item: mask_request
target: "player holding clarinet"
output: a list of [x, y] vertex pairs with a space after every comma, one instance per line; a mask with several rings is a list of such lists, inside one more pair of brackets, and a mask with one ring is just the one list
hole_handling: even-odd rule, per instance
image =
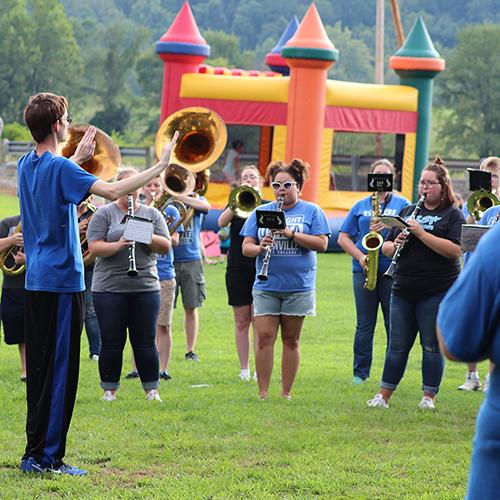
[[[260, 399], [267, 399], [274, 358], [274, 346], [280, 326], [283, 345], [282, 362], [282, 383], [281, 396], [291, 400], [291, 391], [299, 364], [299, 339], [305, 316], [315, 316], [316, 251], [326, 251], [330, 231], [327, 219], [320, 207], [313, 203], [304, 201], [299, 198], [301, 190], [308, 177], [309, 164], [296, 159], [288, 164], [280, 161], [272, 163], [268, 166], [265, 177], [272, 187], [277, 200], [283, 199], [282, 207], [286, 221], [286, 228], [269, 233], [267, 229], [258, 227], [256, 215], [259, 209], [268, 210], [276, 210], [277, 206], [276, 202], [263, 205], [254, 211], [245, 224], [241, 232], [244, 237], [243, 254], [248, 257], [256, 257], [256, 269], [258, 274], [267, 276], [267, 279], [256, 279], [253, 289], [255, 324], [255, 332], [257, 336], [257, 346], [255, 356]], [[263, 271], [264, 260], [271, 244], [272, 250]]]
[[[454, 196], [448, 172], [440, 158], [436, 157], [423, 171], [419, 183], [419, 196], [425, 200], [421, 209], [412, 204], [403, 210], [400, 215], [408, 221], [407, 230], [392, 229], [382, 248], [383, 253], [396, 261], [390, 308], [390, 341], [385, 361], [380, 390], [367, 404], [371, 407], [388, 407], [388, 402], [403, 376], [410, 351], [419, 332], [423, 352], [422, 359], [423, 396], [418, 408], [431, 410], [435, 409], [435, 398], [442, 379], [444, 364], [437, 340], [435, 326], [439, 304], [448, 290], [460, 273], [460, 234], [464, 218], [460, 210], [454, 206]], [[417, 217], [408, 217], [410, 213]]]

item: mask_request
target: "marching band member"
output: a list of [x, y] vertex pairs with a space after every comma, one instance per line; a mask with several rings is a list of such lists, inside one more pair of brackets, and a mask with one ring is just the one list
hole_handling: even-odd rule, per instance
[[[92, 297], [91, 287], [94, 265], [94, 261], [92, 260], [86, 265], [84, 264], [84, 268], [85, 290], [84, 294], [85, 308], [85, 317], [84, 324], [89, 346], [89, 358], [94, 361], [98, 361], [101, 344], [100, 332]], [[89, 221], [93, 213], [84, 202], [77, 207], [79, 234], [86, 234]], [[91, 202], [92, 196], [86, 201]]]
[[[228, 253], [225, 279], [228, 299], [228, 303], [233, 309], [236, 345], [240, 366], [240, 378], [245, 381], [250, 381], [249, 359], [250, 355], [250, 338], [249, 331], [253, 318], [253, 306], [252, 289], [255, 279], [255, 258], [245, 257], [242, 252], [243, 237], [239, 234], [246, 220], [242, 217], [237, 216], [232, 208], [229, 206], [219, 215], [218, 224], [221, 228], [229, 226], [229, 236], [230, 244]], [[262, 179], [258, 170], [255, 166], [245, 166], [242, 171], [240, 181], [240, 186], [246, 185], [251, 187], [260, 193], [262, 184]]]
[[[487, 157], [480, 163], [480, 170], [491, 172], [491, 182], [492, 192], [498, 196], [499, 192], [498, 193], [500, 174], [500, 158], [496, 157]], [[464, 391], [475, 391], [481, 389], [481, 382], [478, 370], [478, 363], [468, 363], [467, 368], [466, 381], [457, 389]], [[468, 224], [472, 224], [476, 223], [475, 219], [468, 211], [467, 205], [465, 202], [462, 209], [465, 217]], [[494, 370], [494, 366], [490, 361], [488, 373], [485, 378], [482, 388], [486, 393], [488, 387], [489, 375]], [[489, 222], [490, 216], [486, 217], [486, 211], [478, 223], [484, 225], [492, 225], [492, 222]], [[472, 253], [468, 252], [464, 256], [464, 262], [466, 265]], [[491, 207], [489, 210], [497, 207]]]
[[[291, 400], [291, 391], [299, 364], [299, 339], [305, 316], [315, 316], [315, 303], [316, 251], [326, 251], [330, 231], [328, 220], [318, 205], [299, 199], [301, 190], [308, 177], [309, 165], [296, 159], [289, 164], [280, 161], [269, 164], [265, 179], [270, 182], [277, 200], [283, 198], [283, 210], [285, 214], [287, 228], [274, 231], [274, 240], [267, 230], [257, 226], [256, 210], [251, 215], [240, 232], [244, 236], [243, 255], [247, 257], [257, 257], [255, 269], [260, 270], [267, 247], [272, 244], [272, 255], [269, 266], [268, 280], [264, 281], [257, 278], [253, 288], [253, 298], [257, 346], [255, 356], [260, 399], [266, 399], [273, 367], [274, 347], [280, 325], [283, 345], [282, 360], [282, 385], [281, 396]], [[264, 209], [276, 209], [277, 203], [273, 202], [260, 207]]]
[[206, 297], [206, 289], [200, 244], [200, 236], [203, 218], [204, 214], [208, 213], [211, 207], [209, 203], [204, 197], [200, 197], [196, 192], [191, 195], [175, 195], [172, 199], [177, 200], [194, 209], [194, 214], [188, 224], [184, 226], [184, 232], [180, 235], [178, 244], [174, 249], [174, 263], [176, 279], [176, 302], [180, 290], [184, 311], [184, 326], [186, 338], [186, 349], [185, 360], [190, 361], [199, 361], [198, 355], [194, 352], [199, 329], [198, 310], [202, 305]]
[[166, 145], [157, 164], [136, 176], [114, 183], [108, 183], [85, 171], [77, 165], [92, 158], [96, 147], [94, 127], [89, 127], [70, 160], [57, 155], [58, 144], [65, 141], [70, 121], [66, 98], [49, 93], [40, 93], [30, 98], [24, 112], [24, 119], [35, 142], [35, 149], [22, 157], [18, 163], [18, 187], [26, 262], [25, 334], [27, 366], [27, 446], [20, 465], [21, 471], [42, 474], [48, 471], [71, 475], [86, 475], [84, 470], [63, 463], [67, 435], [76, 396], [79, 368], [80, 340], [83, 323], [84, 307], [83, 296], [84, 284], [83, 265], [77, 224], [76, 207], [91, 193], [113, 200], [137, 189], [159, 174], [168, 166], [171, 150], [177, 138], [175, 133], [172, 142]]
[[[171, 236], [171, 249], [165, 254], [157, 254], [157, 267], [160, 283], [160, 305], [156, 330], [156, 344], [159, 355], [160, 375], [160, 379], [167, 380], [172, 378], [169, 372], [168, 367], [173, 345], [171, 328], [172, 324], [172, 315], [174, 306], [176, 285], [175, 270], [173, 263], [173, 248], [178, 245], [180, 234], [184, 233], [183, 224], [180, 225]], [[176, 207], [172, 204], [168, 204], [163, 211], [164, 218], [169, 220], [171, 225], [178, 223], [181, 217]], [[158, 177], [144, 188], [154, 194], [150, 202], [156, 201], [164, 190]]]
[[[449, 360], [456, 361], [477, 361], [489, 358], [496, 366], [500, 366], [500, 275], [500, 224], [496, 224], [482, 239], [460, 277], [451, 288], [440, 306], [438, 318], [438, 335], [442, 351]], [[492, 500], [497, 498], [500, 484], [500, 405], [500, 373], [497, 367], [491, 375], [490, 387], [477, 417], [470, 472], [466, 499], [476, 499]]]
[[[454, 205], [454, 197], [449, 174], [440, 158], [436, 159], [424, 168], [419, 183], [419, 196], [426, 196], [423, 206], [415, 219], [408, 218], [409, 234], [392, 229], [381, 250], [390, 258], [395, 254], [396, 246], [404, 245], [397, 264], [390, 305], [390, 341], [385, 361], [380, 390], [367, 404], [371, 407], [388, 407], [388, 402], [403, 376], [410, 351], [419, 332], [423, 352], [422, 359], [423, 397], [418, 407], [422, 409], [434, 409], [436, 396], [442, 379], [444, 364], [436, 336], [435, 325], [439, 305], [447, 291], [459, 275], [461, 250], [460, 243], [461, 227], [464, 222], [463, 214]], [[411, 205], [401, 212], [403, 218], [415, 211], [415, 205]]]
[[[3, 277], [1, 301], [1, 318], [3, 326], [5, 344], [10, 345], [17, 344], [19, 351], [21, 362], [21, 380], [26, 382], [26, 357], [24, 327], [25, 277], [24, 271], [19, 274], [13, 275], [6, 273], [3, 268]], [[20, 214], [12, 217], [8, 217], [0, 221], [0, 253], [6, 252], [14, 247], [18, 249], [13, 255], [8, 257], [9, 262], [4, 263], [11, 268], [18, 268], [26, 263], [25, 256], [22, 250], [23, 244], [23, 239], [22, 232], [16, 232], [16, 228], [20, 222]]]
[[[156, 324], [160, 301], [160, 287], [156, 265], [156, 253], [166, 254], [171, 248], [169, 233], [164, 218], [156, 209], [139, 204], [137, 200], [139, 194], [137, 190], [133, 194], [135, 215], [152, 220], [154, 227], [154, 233], [150, 244], [136, 243], [135, 248], [138, 276], [127, 276], [130, 242], [123, 238], [124, 225], [123, 220], [128, 212], [128, 195], [122, 196], [113, 203], [101, 207], [92, 218], [89, 224], [87, 235], [90, 250], [96, 257], [92, 286], [93, 298], [102, 338], [101, 353], [99, 359], [100, 385], [104, 391], [103, 400], [108, 401], [116, 400], [116, 392], [120, 384], [124, 348], [128, 330], [139, 375], [148, 399], [161, 401], [158, 391], [159, 379], [159, 363], [155, 342]], [[138, 175], [137, 169], [125, 168], [120, 171], [117, 177], [118, 181]]]
[[[385, 238], [389, 232], [380, 222], [373, 220], [372, 197], [368, 196], [356, 203], [349, 212], [340, 229], [338, 244], [345, 252], [352, 256], [353, 284], [357, 320], [354, 341], [353, 384], [360, 384], [369, 378], [372, 361], [373, 343], [374, 332], [376, 327], [379, 304], [382, 309], [388, 346], [390, 331], [389, 316], [391, 288], [392, 284], [390, 280], [386, 279], [383, 275], [389, 266], [391, 259], [379, 252], [376, 288], [371, 291], [364, 287], [365, 279], [366, 251], [362, 244], [363, 237], [372, 230], [379, 233]], [[387, 215], [397, 215], [409, 204], [408, 200], [391, 192], [380, 192], [380, 214]], [[395, 169], [391, 162], [386, 159], [374, 161], [369, 172], [381, 174], [395, 174]]]

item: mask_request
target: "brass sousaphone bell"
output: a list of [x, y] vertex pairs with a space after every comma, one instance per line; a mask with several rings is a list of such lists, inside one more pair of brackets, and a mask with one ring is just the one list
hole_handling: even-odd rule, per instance
[[[105, 132], [97, 128], [95, 139], [95, 150], [93, 156], [87, 161], [80, 164], [83, 169], [104, 181], [108, 181], [114, 177], [118, 170], [121, 164], [121, 154], [119, 148]], [[73, 156], [86, 131], [91, 126], [88, 124], [76, 124], [68, 128], [66, 141], [60, 144], [58, 150], [61, 155], [67, 158]], [[95, 259], [88, 249], [88, 244], [85, 231], [80, 234], [80, 240], [84, 266], [90, 265]], [[92, 212], [89, 218], [90, 219], [96, 211], [96, 207], [89, 203], [86, 203], [88, 210]]]
[[177, 164], [196, 174], [210, 167], [220, 156], [225, 148], [227, 140], [227, 129], [221, 117], [216, 113], [206, 108], [198, 107], [189, 107], [176, 112], [169, 116], [162, 124], [156, 136], [155, 143], [156, 156], [159, 158], [164, 145], [171, 141], [175, 131], [179, 131], [179, 137], [172, 153], [170, 163]]
[[[80, 166], [88, 172], [105, 181], [112, 179], [116, 173], [121, 163], [121, 156], [119, 148], [113, 141], [104, 131], [97, 129], [95, 140], [96, 145], [94, 154], [90, 160], [83, 162]], [[91, 125], [87, 124], [78, 124], [69, 127], [66, 141], [60, 144], [59, 149], [59, 153], [66, 158], [70, 158], [75, 152], [85, 133]]]

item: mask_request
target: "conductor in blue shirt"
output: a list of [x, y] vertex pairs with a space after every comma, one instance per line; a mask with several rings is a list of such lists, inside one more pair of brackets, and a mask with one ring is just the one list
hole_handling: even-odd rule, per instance
[[51, 472], [73, 475], [86, 475], [85, 470], [64, 464], [66, 439], [76, 396], [79, 370], [80, 340], [84, 317], [84, 272], [77, 221], [77, 206], [92, 193], [113, 200], [132, 192], [160, 174], [168, 164], [171, 150], [177, 137], [165, 147], [157, 164], [136, 176], [114, 183], [108, 183], [83, 170], [79, 165], [92, 157], [95, 150], [95, 128], [90, 126], [70, 160], [57, 155], [58, 144], [66, 140], [68, 127], [71, 121], [68, 114], [68, 103], [64, 97], [48, 93], [39, 93], [30, 98], [24, 112], [24, 119], [35, 142], [35, 149], [22, 157], [18, 163], [18, 187], [26, 260], [26, 285], [25, 328], [27, 359], [27, 446], [20, 465], [22, 472], [40, 473]]
[[475, 362], [489, 358], [497, 366], [491, 375], [489, 390], [478, 414], [467, 496], [468, 500], [477, 499], [488, 500], [498, 498], [500, 487], [500, 224], [495, 224], [481, 240], [464, 271], [448, 292], [440, 306], [437, 322], [441, 350], [447, 358], [454, 361]]

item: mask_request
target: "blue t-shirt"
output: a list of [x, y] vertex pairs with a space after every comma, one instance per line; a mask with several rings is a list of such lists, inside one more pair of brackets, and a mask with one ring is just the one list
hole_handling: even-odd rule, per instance
[[[174, 257], [173, 250], [172, 246], [168, 253], [164, 254], [157, 254], [157, 266], [159, 281], [173, 279], [175, 276], [175, 271], [173, 263]], [[177, 223], [180, 218], [180, 215], [177, 209], [174, 205], [168, 204], [163, 213], [165, 218], [168, 217], [173, 217], [173, 223]], [[182, 223], [176, 230], [180, 236], [184, 231]]]
[[[367, 253], [361, 243], [363, 238], [370, 230], [370, 221], [372, 214], [372, 207], [371, 196], [370, 196], [359, 201], [351, 208], [340, 229], [340, 231], [349, 235], [354, 241], [356, 246], [365, 254]], [[409, 205], [408, 200], [398, 195], [389, 194], [385, 203], [380, 203], [380, 213], [383, 215], [398, 215], [402, 209]], [[379, 250], [378, 273], [384, 273], [390, 265], [391, 259], [385, 256]], [[352, 258], [352, 272], [364, 272], [357, 259]], [[385, 240], [388, 234], [389, 230], [384, 230], [380, 233]]]
[[[300, 246], [293, 241], [281, 235], [276, 235], [274, 240], [267, 281], [256, 279], [254, 283], [254, 289], [259, 290], [277, 292], [286, 292], [305, 291], [315, 289], [317, 262], [316, 252]], [[330, 235], [330, 229], [327, 218], [319, 206], [313, 203], [300, 200], [296, 205], [289, 209], [284, 210], [286, 218], [286, 224], [292, 231], [315, 235]], [[256, 212], [260, 209], [265, 210], [276, 210], [276, 202], [262, 205], [252, 213], [245, 223], [240, 234], [245, 237], [253, 237], [258, 243], [267, 234], [267, 229], [257, 227]], [[263, 260], [262, 254], [256, 258], [256, 269], [258, 274], [262, 266]]]
[[[194, 214], [190, 222], [187, 226], [184, 226], [184, 232], [180, 236], [178, 245], [173, 249], [175, 262], [188, 262], [202, 259], [201, 258], [200, 237], [204, 214], [202, 212], [195, 210]], [[206, 198], [201, 197], [198, 199], [206, 201]]]
[[79, 237], [76, 206], [87, 196], [90, 188], [98, 179], [70, 160], [45, 151], [39, 158], [33, 150], [18, 161], [18, 192], [20, 203], [24, 244], [27, 263], [26, 270], [26, 289], [34, 291], [63, 292], [77, 292], [85, 290], [84, 271]]
[[455, 283], [450, 289], [440, 306], [437, 322], [444, 338], [447, 348], [452, 355], [466, 362], [474, 362], [486, 358], [491, 359], [498, 367], [500, 363], [500, 224], [497, 224], [481, 239], [467, 266]]
[[484, 212], [479, 222], [480, 225], [486, 225], [491, 226], [495, 224], [500, 222], [497, 218], [497, 217], [500, 212], [500, 205], [495, 206], [491, 207]]

